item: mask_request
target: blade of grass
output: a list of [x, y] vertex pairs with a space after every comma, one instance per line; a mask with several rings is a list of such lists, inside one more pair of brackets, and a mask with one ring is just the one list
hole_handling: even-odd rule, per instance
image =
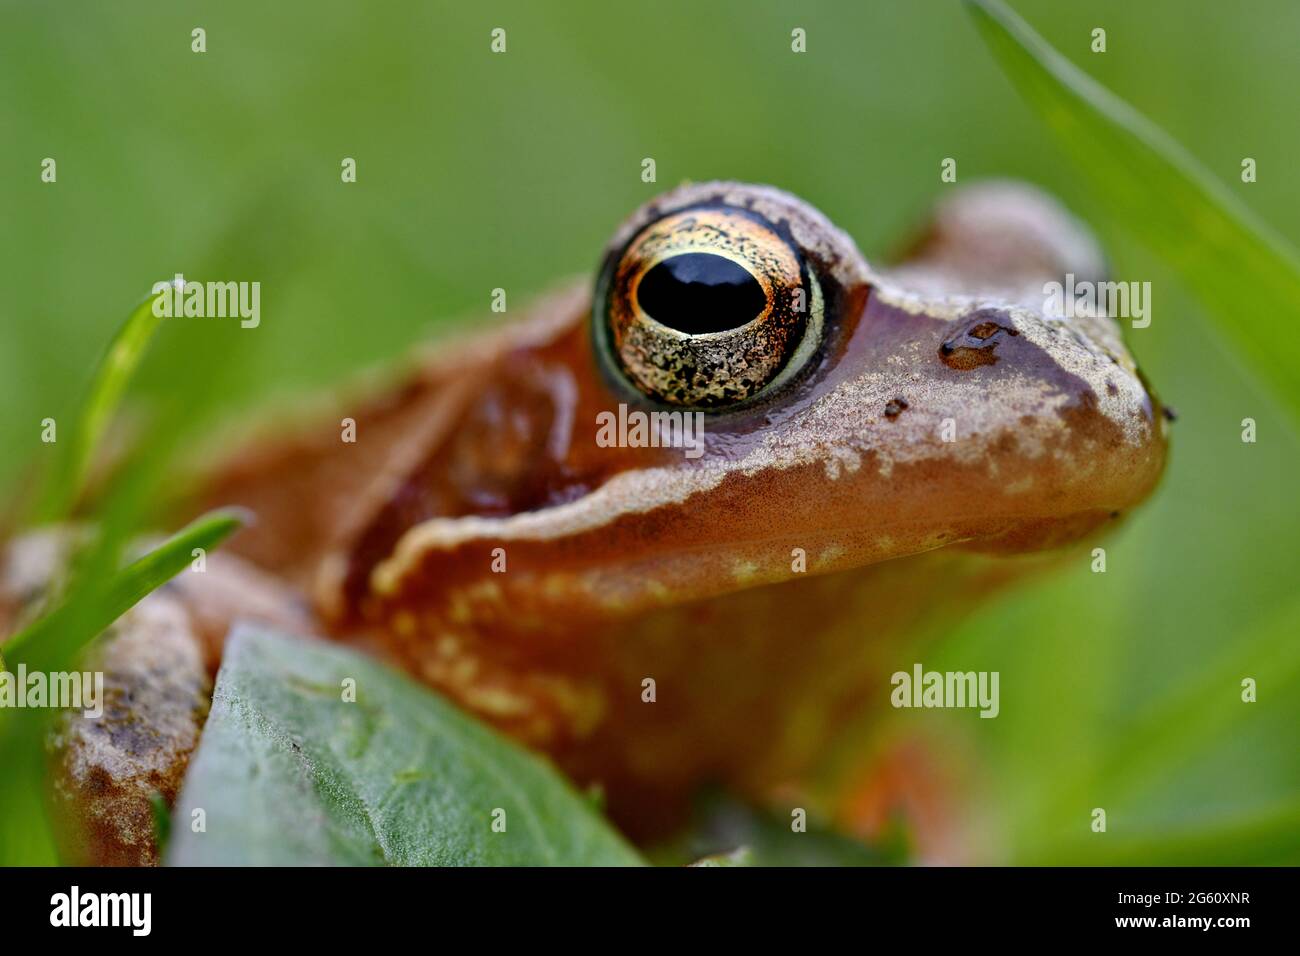
[[52, 821], [48, 818], [44, 783], [47, 757], [44, 746], [45, 732], [50, 720], [47, 712], [26, 709], [0, 713], [0, 754], [3, 758], [4, 773], [0, 775], [0, 864], [6, 867], [27, 866], [53, 866], [60, 862]]
[[1056, 133], [1117, 219], [1174, 268], [1210, 309], [1221, 330], [1294, 417], [1300, 422], [1300, 354], [1284, 344], [1300, 319], [1300, 255], [1221, 184], [1174, 139], [1066, 59], [1000, 0], [966, 0], [968, 10], [1003, 69]]
[[[143, 597], [179, 573], [192, 559], [193, 548], [212, 549], [244, 523], [241, 514], [215, 511], [196, 520], [155, 549], [113, 575], [102, 570], [116, 547], [96, 546], [94, 560], [84, 566], [80, 585], [69, 590], [66, 601], [5, 643], [6, 668], [14, 671], [21, 662], [31, 671], [63, 671], [76, 653]], [[0, 803], [0, 862], [4, 865], [53, 865], [59, 862], [54, 822], [47, 815], [44, 801], [46, 756], [44, 745], [53, 711], [26, 709], [0, 712]]]
[[89, 390], [82, 403], [69, 450], [61, 459], [38, 514], [40, 521], [54, 521], [66, 517], [82, 491], [89, 471], [95, 459], [95, 452], [131, 378], [163, 319], [154, 314], [153, 304], [158, 296], [151, 294], [138, 304], [118, 330], [98, 365]]
[[74, 590], [65, 602], [18, 633], [3, 647], [10, 669], [21, 663], [36, 669], [51, 661], [66, 660], [148, 594], [179, 573], [192, 559], [193, 548], [213, 549], [244, 523], [244, 516], [238, 511], [226, 509], [205, 514], [100, 585], [87, 584]]
[[[3, 646], [9, 660], [0, 657], [0, 667], [8, 669], [20, 662], [45, 661], [49, 670], [62, 670], [76, 649], [95, 635], [94, 622], [104, 618], [92, 610], [102, 587], [80, 588], [80, 583], [110, 581], [148, 491], [138, 468], [130, 468], [109, 494], [92, 544], [74, 557], [71, 588], [59, 618], [41, 620]], [[46, 814], [46, 742], [53, 711], [24, 709], [0, 712], [0, 762], [6, 770], [0, 777], [0, 863], [7, 865], [55, 865], [60, 862], [54, 823]], [[51, 522], [66, 518], [80, 496], [99, 443], [129, 381], [157, 327], [150, 297], [135, 308], [118, 330], [95, 371], [78, 413], [70, 444], [65, 444], [38, 502], [35, 519]], [[43, 634], [68, 635], [46, 647], [37, 645]], [[154, 442], [151, 458], [161, 453], [164, 442]]]
[[[231, 335], [201, 342], [203, 360], [189, 358], [185, 390], [153, 410], [163, 412], [151, 425], [148, 441], [140, 442], [97, 504], [92, 541], [75, 553], [70, 563], [70, 578], [57, 618], [40, 622], [18, 637], [4, 648], [12, 667], [21, 660], [30, 668], [56, 671], [69, 667], [76, 652], [114, 621], [116, 608], [126, 609], [182, 568], [195, 547], [213, 548], [239, 525], [229, 513], [205, 516], [153, 554], [120, 571], [122, 555], [143, 521], [157, 522], [156, 503], [173, 454], [186, 433], [193, 430], [224, 390], [212, 385], [229, 366]], [[0, 852], [0, 865], [51, 865], [59, 862], [57, 822], [46, 813], [46, 744], [53, 711], [24, 709], [0, 711]], [[87, 476], [96, 461], [104, 432], [161, 321], [153, 315], [152, 295], [135, 308], [118, 331], [97, 368], [82, 402], [70, 444], [65, 444], [33, 518], [51, 523], [66, 518], [83, 494]], [[185, 362], [185, 355], [176, 355], [172, 361]]]

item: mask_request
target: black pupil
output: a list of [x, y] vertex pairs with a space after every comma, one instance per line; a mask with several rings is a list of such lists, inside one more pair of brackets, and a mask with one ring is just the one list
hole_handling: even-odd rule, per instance
[[724, 331], [742, 326], [757, 317], [766, 306], [766, 297], [757, 279], [744, 268], [730, 259], [709, 253], [684, 253], [661, 261], [649, 270], [639, 283], [637, 297], [642, 310], [659, 323], [691, 335]]

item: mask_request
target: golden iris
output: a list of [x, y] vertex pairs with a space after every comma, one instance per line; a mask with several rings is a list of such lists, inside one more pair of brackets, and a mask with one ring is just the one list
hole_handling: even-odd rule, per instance
[[796, 372], [820, 338], [823, 306], [820, 288], [796, 248], [763, 219], [748, 211], [722, 206], [707, 206], [676, 212], [645, 226], [629, 243], [602, 286], [606, 291], [604, 307], [606, 342], [622, 375], [643, 393], [663, 403], [681, 407], [722, 408], [751, 399]]

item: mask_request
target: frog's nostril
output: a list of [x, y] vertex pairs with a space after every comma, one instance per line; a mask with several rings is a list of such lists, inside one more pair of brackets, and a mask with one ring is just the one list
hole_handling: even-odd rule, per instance
[[1006, 312], [984, 308], [965, 320], [961, 331], [944, 340], [939, 349], [941, 360], [951, 368], [966, 371], [982, 365], [992, 365], [998, 360], [994, 349], [1005, 336], [1019, 336]]
[[653, 266], [637, 284], [636, 297], [642, 309], [659, 323], [691, 335], [724, 331], [742, 326], [759, 316], [767, 306], [767, 298], [760, 283], [747, 269], [730, 259], [710, 253], [692, 252], [670, 257]]
[[990, 338], [999, 331], [1009, 331], [1012, 335], [1017, 334], [1015, 330], [1002, 326], [991, 320], [986, 320], [978, 324], [969, 330], [969, 335], [982, 341]]

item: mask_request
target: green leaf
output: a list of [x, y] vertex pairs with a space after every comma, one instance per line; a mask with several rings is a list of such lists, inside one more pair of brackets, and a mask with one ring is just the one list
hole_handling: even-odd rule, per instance
[[[355, 651], [328, 643], [289, 638], [253, 628], [241, 628], [230, 638], [215, 690], [212, 710], [175, 811], [170, 865], [634, 865], [640, 859], [552, 767], [470, 718], [437, 695]], [[204, 830], [193, 832], [197, 810], [203, 810]], [[504, 819], [505, 832], [493, 832], [494, 819]], [[355, 702], [345, 700], [345, 687], [355, 687]]]
[[158, 296], [151, 294], [136, 306], [119, 329], [98, 364], [88, 392], [81, 403], [79, 415], [68, 453], [63, 456], [48, 488], [40, 516], [44, 520], [58, 520], [67, 516], [83, 489], [102, 437], [127, 387], [162, 319], [154, 314], [153, 305]]
[[233, 509], [221, 509], [202, 516], [154, 549], [102, 582], [84, 581], [74, 589], [66, 601], [15, 635], [4, 647], [10, 668], [22, 662], [30, 669], [42, 669], [69, 658], [148, 594], [172, 578], [191, 562], [193, 549], [212, 550], [245, 522], [243, 513]]
[[967, 0], [970, 12], [1002, 67], [1052, 128], [1118, 221], [1171, 265], [1211, 311], [1220, 328], [1293, 415], [1300, 420], [1300, 352], [1287, 345], [1300, 320], [1300, 256], [1170, 136], [1063, 57], [1000, 0]]

